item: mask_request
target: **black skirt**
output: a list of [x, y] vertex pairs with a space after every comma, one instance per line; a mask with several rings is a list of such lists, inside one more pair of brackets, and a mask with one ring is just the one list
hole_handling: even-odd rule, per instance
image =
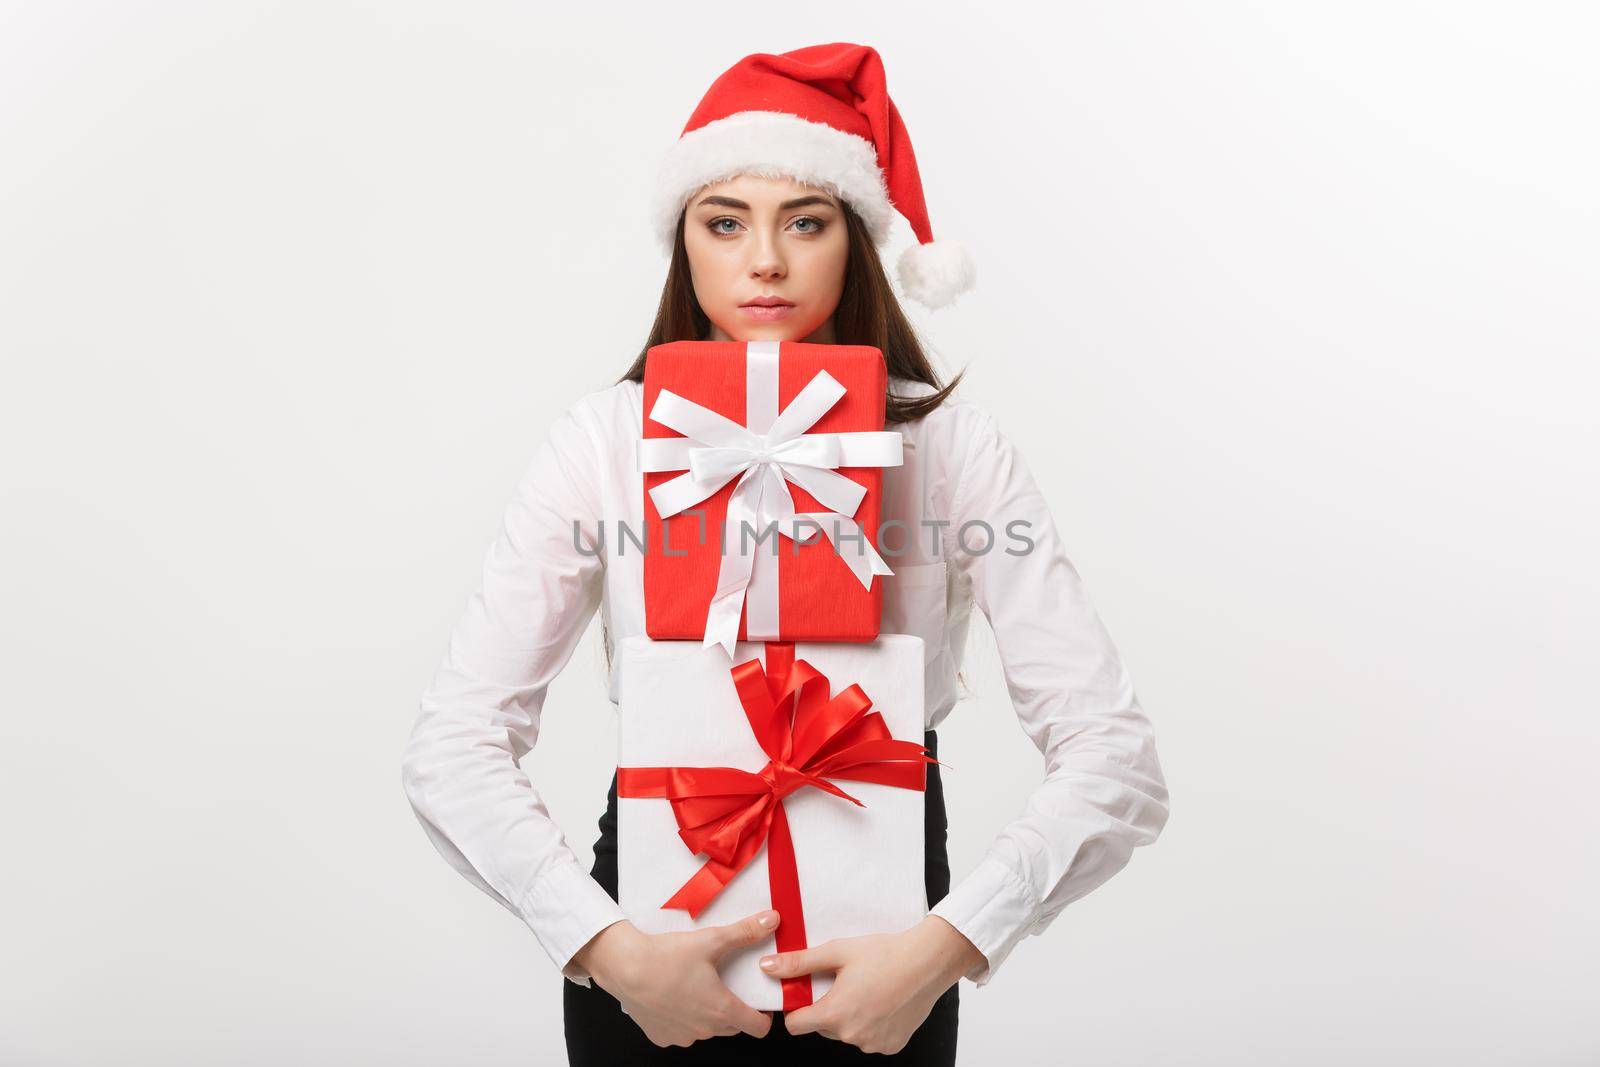
[[[743, 1033], [700, 1040], [687, 1047], [655, 1045], [622, 1009], [618, 1000], [595, 982], [586, 988], [562, 977], [565, 1036], [570, 1064], [574, 1067], [614, 1067], [637, 1064], [761, 1065], [796, 1064], [902, 1064], [923, 1067], [953, 1067], [956, 1054], [959, 982], [952, 985], [939, 999], [902, 1051], [893, 1055], [868, 1054], [849, 1044], [816, 1034], [790, 1035], [783, 1023], [783, 1012], [776, 1010], [767, 1036], [759, 1039]], [[939, 766], [928, 766], [925, 796], [925, 882], [930, 908], [950, 891], [950, 871], [947, 854], [947, 821]], [[617, 782], [614, 774], [610, 787], [607, 810], [599, 821], [600, 837], [595, 843], [592, 876], [617, 900]], [[925, 748], [937, 756], [936, 731], [925, 732]]]

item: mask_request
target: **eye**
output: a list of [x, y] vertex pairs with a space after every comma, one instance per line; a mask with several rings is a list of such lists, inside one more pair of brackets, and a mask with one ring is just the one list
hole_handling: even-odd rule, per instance
[[808, 222], [814, 224], [811, 228], [802, 230], [801, 232], [809, 235], [819, 233], [824, 229], [826, 224], [821, 220], [815, 217], [809, 216], [801, 216], [794, 221], [798, 223]]
[[735, 232], [731, 229], [720, 228], [722, 223], [732, 223], [736, 226], [739, 225], [739, 220], [730, 216], [722, 216], [710, 221], [707, 225], [709, 230], [714, 234], [721, 235], [726, 235]]

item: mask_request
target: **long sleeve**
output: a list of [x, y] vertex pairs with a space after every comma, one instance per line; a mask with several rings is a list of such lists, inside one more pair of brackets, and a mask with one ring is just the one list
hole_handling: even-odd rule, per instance
[[603, 561], [594, 543], [598, 528], [599, 445], [592, 414], [579, 404], [558, 418], [526, 468], [505, 510], [502, 525], [484, 557], [480, 583], [450, 637], [448, 649], [424, 695], [402, 761], [404, 790], [430, 840], [453, 868], [525, 922], [564, 976], [587, 987], [591, 977], [570, 959], [594, 934], [625, 917], [619, 906], [582, 866], [518, 761], [535, 745], [548, 685], [568, 661], [600, 602]]
[[989, 414], [968, 405], [958, 439], [968, 442], [961, 474], [955, 482], [947, 530], [947, 559], [970, 579], [973, 599], [990, 621], [1012, 704], [1022, 727], [1045, 758], [1044, 780], [1029, 796], [1020, 814], [1000, 831], [977, 867], [931, 910], [960, 930], [987, 958], [964, 976], [981, 986], [989, 982], [1021, 938], [1042, 933], [1060, 911], [1109, 879], [1127, 863], [1134, 848], [1155, 841], [1168, 819], [1168, 793], [1157, 755], [1152, 725], [1141, 708], [1128, 672], [1065, 551], [1050, 511], [1020, 455]]

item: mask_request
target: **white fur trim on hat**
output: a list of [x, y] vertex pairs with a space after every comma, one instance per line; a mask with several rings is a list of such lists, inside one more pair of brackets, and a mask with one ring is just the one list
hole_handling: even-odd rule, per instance
[[789, 178], [822, 188], [847, 201], [861, 219], [874, 245], [884, 246], [895, 211], [872, 143], [864, 138], [784, 112], [741, 111], [709, 123], [682, 136], [669, 151], [658, 170], [652, 219], [658, 241], [668, 253], [673, 247], [678, 217], [690, 197], [704, 186], [742, 174]]
[[897, 263], [897, 274], [906, 295], [930, 308], [947, 306], [958, 296], [974, 287], [976, 280], [975, 260], [967, 246], [960, 241], [937, 240], [924, 244], [912, 244], [903, 251]]

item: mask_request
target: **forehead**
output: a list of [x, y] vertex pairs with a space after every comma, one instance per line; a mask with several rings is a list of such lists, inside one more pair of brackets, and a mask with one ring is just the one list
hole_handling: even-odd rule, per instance
[[832, 190], [821, 186], [804, 183], [786, 175], [770, 175], [755, 173], [741, 173], [730, 178], [705, 185], [690, 199], [693, 204], [706, 196], [715, 195], [734, 197], [756, 206], [768, 202], [775, 203], [800, 196], [819, 195], [826, 197], [830, 202], [837, 202]]

